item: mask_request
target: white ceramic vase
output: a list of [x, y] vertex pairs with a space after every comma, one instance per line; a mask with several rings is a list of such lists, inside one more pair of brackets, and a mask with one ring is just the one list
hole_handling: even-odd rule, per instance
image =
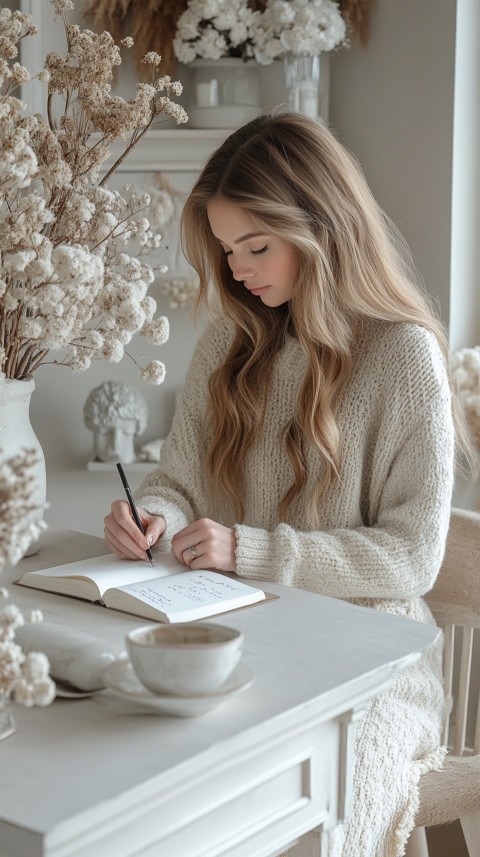
[[186, 106], [189, 117], [189, 127], [198, 128], [237, 128], [260, 113], [260, 87], [257, 62], [251, 60], [245, 61], [240, 58], [225, 57], [217, 60], [198, 59], [189, 64], [193, 76], [192, 87], [193, 104]]
[[4, 694], [0, 693], [0, 740], [8, 737], [15, 732], [15, 722], [9, 697]]
[[[32, 394], [35, 388], [35, 380], [30, 377], [24, 380], [2, 379], [0, 386], [0, 461], [19, 454], [23, 449], [34, 449], [38, 460], [35, 469], [32, 496], [33, 503], [40, 508], [33, 513], [28, 521], [43, 521], [46, 498], [46, 468], [43, 450], [30, 422], [30, 403]], [[33, 544], [26, 555], [36, 552], [36, 548]]]

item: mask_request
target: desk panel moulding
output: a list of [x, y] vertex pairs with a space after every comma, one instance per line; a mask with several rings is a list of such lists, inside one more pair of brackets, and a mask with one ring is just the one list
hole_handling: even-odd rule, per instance
[[[78, 815], [50, 830], [36, 836], [35, 849], [29, 848], [21, 857], [31, 857], [35, 854], [47, 857], [92, 857], [97, 854], [107, 857], [159, 857], [159, 854], [199, 857], [198, 842], [209, 841], [209, 846], [202, 853], [202, 857], [268, 857], [285, 849], [314, 826], [329, 821], [332, 808], [335, 816], [336, 768], [339, 750], [340, 730], [337, 722], [321, 722], [322, 715], [309, 717], [305, 725], [299, 722], [303, 714], [299, 711], [296, 715], [267, 723], [263, 741], [251, 743], [244, 734], [238, 741], [237, 752], [225, 758], [221, 745], [214, 745], [205, 753], [103, 805]], [[0, 857], [20, 857], [16, 854], [0, 852]], [[294, 847], [290, 857], [297, 853]]]

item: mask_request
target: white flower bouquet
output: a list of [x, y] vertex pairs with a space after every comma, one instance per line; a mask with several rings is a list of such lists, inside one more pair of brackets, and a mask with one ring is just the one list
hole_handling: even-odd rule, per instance
[[[67, 53], [49, 53], [39, 77], [48, 83], [46, 115], [24, 115], [25, 105], [12, 92], [31, 78], [28, 71], [15, 60], [20, 40], [37, 32], [30, 16], [0, 7], [0, 247], [0, 368], [9, 379], [22, 379], [47, 362], [70, 366], [75, 372], [85, 371], [94, 359], [103, 358], [113, 362], [120, 361], [135, 333], [160, 346], [168, 337], [168, 320], [155, 317], [158, 306], [148, 291], [155, 278], [155, 268], [147, 262], [147, 255], [160, 245], [161, 237], [153, 230], [165, 215], [165, 197], [155, 199], [127, 188], [124, 196], [106, 185], [114, 171], [162, 113], [181, 123], [188, 121], [187, 113], [170, 98], [181, 94], [182, 84], [157, 74], [161, 57], [151, 51], [143, 59], [152, 71], [152, 83], [138, 84], [136, 96], [128, 100], [109, 94], [113, 68], [121, 63], [120, 51], [107, 31], [100, 35], [69, 25], [65, 14], [74, 7], [72, 0], [49, 0], [65, 25]], [[156, 359], [140, 370], [144, 381], [162, 383], [166, 367]], [[125, 141], [122, 153], [107, 170], [106, 164], [114, 141]], [[128, 49], [134, 41], [126, 37], [121, 44]], [[54, 360], [51, 352], [60, 352]]]
[[259, 64], [268, 65], [275, 59], [290, 53], [301, 55], [314, 56], [346, 43], [346, 25], [337, 3], [331, 0], [267, 0], [264, 11], [252, 10], [248, 4], [248, 0], [189, 0], [187, 8], [178, 19], [176, 35], [173, 42], [175, 57], [185, 65], [199, 58], [215, 60], [226, 57], [254, 58]]
[[253, 45], [255, 23], [259, 14], [250, 9], [247, 0], [189, 0], [186, 10], [178, 18], [176, 34], [173, 42], [174, 54], [180, 62], [187, 64], [198, 58], [216, 60], [225, 57], [240, 57], [246, 60], [254, 56]]
[[259, 15], [254, 36], [256, 60], [264, 64], [290, 53], [295, 55], [316, 56], [346, 44], [347, 29], [337, 3], [332, 0], [273, 0], [267, 0], [264, 12]]

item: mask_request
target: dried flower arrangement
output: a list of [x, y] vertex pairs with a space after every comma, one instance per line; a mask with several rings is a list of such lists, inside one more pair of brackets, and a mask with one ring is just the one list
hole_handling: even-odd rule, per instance
[[[198, 293], [198, 278], [188, 264], [183, 256], [180, 243], [175, 239], [172, 243], [175, 248], [175, 258], [168, 258], [169, 264], [177, 273], [173, 276], [161, 276], [158, 280], [158, 291], [167, 298], [169, 308], [173, 310], [178, 309], [190, 308], [194, 303]], [[170, 234], [174, 232], [178, 234], [180, 216], [186, 195], [184, 191], [179, 190], [170, 182], [164, 174], [159, 173], [154, 176], [153, 181], [150, 185], [150, 192], [153, 198], [160, 198], [164, 197], [169, 200], [164, 205], [164, 219], [160, 225], [168, 229], [171, 223]], [[168, 245], [168, 231], [165, 237]]]
[[339, 0], [339, 6], [341, 13], [347, 24], [351, 33], [359, 37], [360, 41], [365, 47], [368, 45], [370, 29], [370, 20], [371, 12], [376, 0]]
[[105, 30], [111, 33], [115, 42], [119, 43], [127, 29], [135, 41], [134, 52], [137, 65], [137, 73], [144, 79], [144, 67], [141, 62], [144, 55], [151, 51], [158, 52], [162, 58], [162, 67], [164, 74], [174, 75], [176, 67], [176, 59], [173, 52], [173, 41], [178, 19], [186, 7], [186, 0], [125, 0], [83, 0], [83, 14], [91, 26], [98, 32]]
[[[48, 82], [47, 117], [23, 114], [25, 105], [11, 93], [30, 78], [28, 70], [14, 61], [20, 40], [37, 32], [30, 16], [0, 7], [0, 108], [3, 114], [0, 135], [0, 365], [8, 379], [23, 379], [47, 361], [67, 366], [78, 372], [86, 371], [94, 358], [119, 362], [126, 353], [125, 348], [137, 332], [155, 346], [163, 344], [168, 336], [168, 324], [165, 318], [155, 318], [157, 304], [148, 291], [156, 272], [145, 257], [160, 245], [162, 237], [151, 228], [158, 219], [158, 201], [127, 187], [125, 196], [107, 188], [108, 179], [161, 114], [173, 117], [178, 124], [188, 121], [184, 109], [169, 97], [181, 95], [182, 85], [168, 76], [158, 77], [159, 55], [149, 53], [142, 59], [150, 71], [151, 83], [137, 84], [137, 95], [127, 101], [109, 94], [113, 68], [121, 64], [120, 50], [108, 32], [98, 35], [67, 24], [67, 12], [75, 7], [72, 0], [50, 0], [57, 16], [64, 20], [67, 54], [49, 53], [39, 77]], [[164, 381], [164, 364], [155, 359], [141, 370], [141, 378], [156, 385]], [[123, 151], [101, 179], [100, 173], [110, 155], [112, 143], [125, 140]], [[125, 38], [122, 45], [130, 49], [134, 40]], [[52, 350], [62, 352], [56, 360], [50, 357]], [[60, 116], [54, 116], [61, 104]]]
[[[51, 703], [55, 695], [55, 684], [49, 677], [49, 661], [41, 652], [31, 652], [26, 655], [15, 641], [15, 630], [27, 621], [37, 622], [42, 620], [41, 611], [35, 610], [25, 616], [16, 605], [10, 604], [0, 610], [0, 700], [11, 699], [25, 706], [45, 706]], [[0, 462], [0, 572], [6, 563], [15, 564], [44, 527], [43, 523], [30, 522], [29, 516], [37, 511], [32, 496], [32, 468], [36, 465], [34, 450], [24, 450], [22, 453]], [[12, 731], [13, 725], [5, 731], [5, 725], [0, 722], [0, 734], [5, 735]], [[0, 590], [0, 599], [8, 598], [8, 591], [3, 586]]]
[[469, 348], [464, 348], [457, 351], [452, 355], [451, 364], [452, 381], [457, 391], [475, 449], [480, 453], [480, 346]]

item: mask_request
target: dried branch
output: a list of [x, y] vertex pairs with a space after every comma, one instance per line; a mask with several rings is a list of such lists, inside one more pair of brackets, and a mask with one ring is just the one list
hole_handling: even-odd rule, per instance
[[371, 12], [374, 6], [375, 0], [339, 0], [339, 7], [342, 15], [354, 34], [358, 36], [362, 44], [367, 47], [369, 38], [370, 18]]
[[116, 44], [120, 44], [119, 43], [124, 34], [124, 28], [125, 22], [132, 4], [132, 0], [83, 0], [83, 16], [97, 33], [105, 30], [110, 32]]
[[176, 71], [177, 61], [173, 51], [173, 42], [179, 17], [187, 7], [187, 0], [131, 0], [132, 8], [132, 36], [134, 40], [134, 51], [139, 73], [145, 74], [145, 66], [140, 66], [142, 57], [149, 51], [155, 51], [162, 56], [162, 62], [160, 68], [162, 74], [174, 75]]

